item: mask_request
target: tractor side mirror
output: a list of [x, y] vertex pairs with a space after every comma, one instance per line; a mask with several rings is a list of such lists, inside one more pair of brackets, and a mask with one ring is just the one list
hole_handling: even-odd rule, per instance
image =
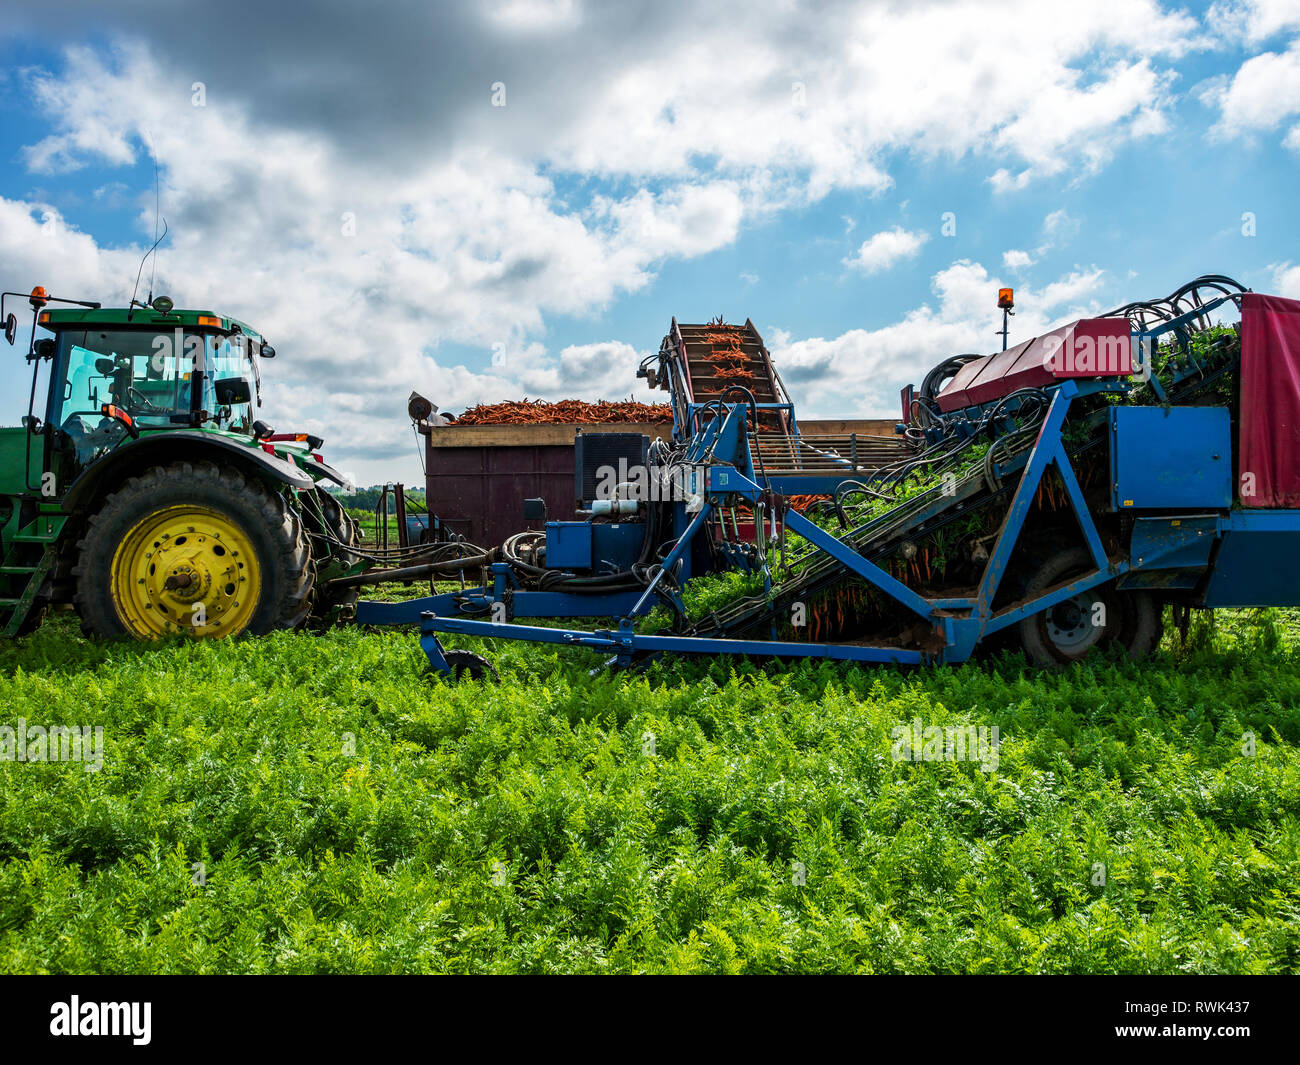
[[4, 331], [4, 335], [6, 340], [10, 345], [14, 345], [17, 329], [17, 320], [15, 315], [11, 313], [5, 318]]
[[260, 349], [260, 355], [264, 358], [271, 358], [275, 357], [276, 352], [274, 347], [269, 344], [263, 343]]
[[227, 406], [252, 402], [251, 390], [247, 380], [240, 378], [228, 378], [214, 381], [214, 392], [217, 403], [221, 406]]
[[98, 358], [95, 363], [96, 372], [101, 376], [107, 377], [112, 375], [116, 369], [116, 365], [113, 359], [109, 358]]
[[50, 338], [43, 338], [35, 342], [33, 353], [36, 358], [48, 360], [53, 358], [56, 349], [56, 345], [54, 340]]

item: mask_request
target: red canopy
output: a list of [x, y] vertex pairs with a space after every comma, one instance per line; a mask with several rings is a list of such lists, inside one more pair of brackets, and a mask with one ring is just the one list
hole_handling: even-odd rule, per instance
[[937, 397], [937, 406], [944, 413], [994, 401], [1025, 387], [1041, 388], [1062, 379], [1113, 376], [1123, 377], [1132, 374], [1130, 326], [1125, 318], [1109, 319], [1083, 319], [1066, 324], [1014, 347], [970, 362], [963, 366]]
[[1242, 301], [1241, 405], [1238, 456], [1238, 490], [1243, 506], [1263, 508], [1300, 508], [1300, 301], [1247, 292]]

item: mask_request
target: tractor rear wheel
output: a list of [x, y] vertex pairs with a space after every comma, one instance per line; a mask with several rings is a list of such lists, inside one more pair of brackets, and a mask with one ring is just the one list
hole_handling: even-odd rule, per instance
[[[1132, 658], [1140, 659], [1153, 651], [1160, 638], [1160, 610], [1148, 592], [1122, 592], [1109, 582], [1089, 589], [1021, 621], [1018, 627], [1022, 645], [1030, 660], [1038, 666], [1058, 666], [1080, 660], [1094, 648], [1118, 645]], [[1031, 601], [1073, 577], [1082, 576], [1095, 569], [1090, 552], [1080, 548], [1061, 552], [1049, 558], [1033, 575], [1026, 586], [1024, 598]]]
[[279, 495], [235, 469], [197, 461], [155, 468], [124, 482], [90, 518], [78, 548], [76, 603], [87, 635], [149, 639], [173, 633], [220, 637], [298, 627], [307, 616], [314, 579], [306, 530], [294, 509]]

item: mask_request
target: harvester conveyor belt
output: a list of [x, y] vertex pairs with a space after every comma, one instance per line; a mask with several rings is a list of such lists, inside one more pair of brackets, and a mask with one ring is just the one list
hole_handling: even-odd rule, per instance
[[[878, 563], [905, 541], [921, 537], [958, 518], [986, 506], [1014, 489], [1018, 477], [1005, 484], [1002, 479], [1021, 470], [1027, 461], [1033, 437], [1025, 436], [1015, 453], [997, 467], [996, 482], [990, 485], [982, 470], [968, 476], [946, 495], [942, 484], [905, 501], [842, 537], [844, 543], [872, 562]], [[767, 596], [739, 599], [726, 608], [707, 615], [686, 629], [686, 635], [731, 636], [746, 633], [770, 625], [786, 615], [789, 603], [857, 579], [852, 572], [821, 552], [813, 552], [814, 560], [795, 578], [774, 584]]]

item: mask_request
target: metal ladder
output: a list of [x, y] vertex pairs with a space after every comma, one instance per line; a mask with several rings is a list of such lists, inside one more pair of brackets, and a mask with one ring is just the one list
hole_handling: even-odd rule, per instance
[[[47, 578], [54, 568], [57, 558], [55, 543], [57, 537], [28, 531], [21, 531], [8, 541], [0, 569], [7, 591], [19, 594], [0, 596], [0, 637], [8, 638], [17, 635], [28, 616]], [[19, 544], [40, 544], [44, 547], [40, 559], [34, 564], [20, 563], [16, 558]]]

